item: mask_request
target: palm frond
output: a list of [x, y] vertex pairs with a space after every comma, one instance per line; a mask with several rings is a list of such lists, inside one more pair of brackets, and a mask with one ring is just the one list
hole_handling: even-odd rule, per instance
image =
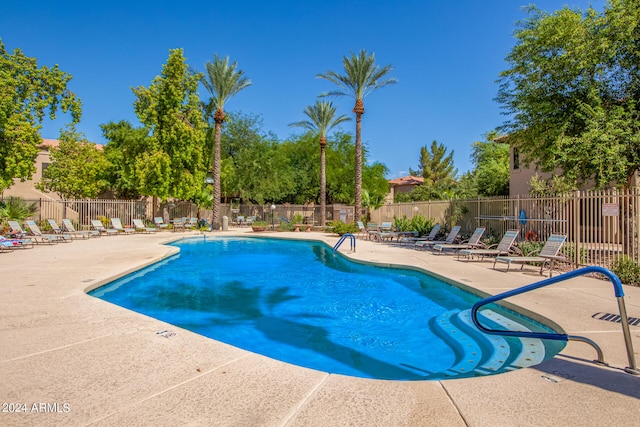
[[352, 52], [350, 56], [343, 56], [343, 66], [346, 74], [341, 75], [334, 71], [329, 71], [325, 73], [316, 75], [317, 77], [330, 81], [338, 86], [341, 90], [324, 93], [320, 96], [339, 96], [350, 95], [356, 100], [365, 98], [368, 94], [377, 89], [385, 86], [397, 83], [397, 79], [391, 77], [384, 79], [393, 69], [389, 64], [383, 67], [375, 65], [375, 57], [374, 53], [368, 54], [365, 50], [361, 50], [357, 55]]
[[243, 89], [253, 84], [248, 78], [244, 76], [244, 72], [237, 69], [237, 62], [230, 63], [228, 56], [223, 59], [214, 54], [214, 60], [205, 64], [206, 71], [205, 75], [200, 79], [203, 85], [212, 96], [210, 101], [213, 105], [215, 109], [223, 110], [226, 102]]
[[314, 105], [310, 106], [307, 106], [303, 112], [310, 120], [301, 121], [290, 124], [289, 126], [299, 126], [313, 131], [317, 131], [320, 136], [325, 136], [332, 129], [339, 124], [352, 119], [344, 115], [336, 116], [336, 108], [331, 102], [325, 101], [316, 101]]

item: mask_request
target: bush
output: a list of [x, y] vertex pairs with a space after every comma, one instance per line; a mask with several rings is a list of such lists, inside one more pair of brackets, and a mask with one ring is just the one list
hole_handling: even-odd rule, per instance
[[524, 240], [519, 242], [517, 246], [520, 251], [521, 251], [523, 256], [528, 256], [534, 252], [539, 252], [543, 246], [543, 242], [537, 241], [528, 241]]
[[347, 224], [341, 221], [337, 220], [332, 222], [331, 221], [329, 231], [335, 233], [339, 235], [343, 235], [347, 233], [358, 233], [359, 229], [356, 223], [351, 223]]
[[400, 218], [394, 216], [394, 229], [397, 231], [417, 231], [420, 235], [424, 235], [429, 233], [434, 224], [433, 219], [428, 219], [421, 215], [416, 215], [412, 218], [408, 219], [406, 215], [402, 215], [404, 216]]
[[636, 286], [640, 285], [640, 266], [631, 258], [626, 255], [615, 260], [612, 265], [611, 269], [620, 279], [622, 283]]

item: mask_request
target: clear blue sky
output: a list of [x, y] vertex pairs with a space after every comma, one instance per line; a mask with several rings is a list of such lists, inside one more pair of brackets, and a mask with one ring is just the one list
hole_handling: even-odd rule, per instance
[[[206, 62], [213, 60], [214, 53], [234, 60], [254, 84], [231, 99], [225, 109], [261, 115], [265, 131], [272, 131], [282, 140], [301, 130], [287, 125], [306, 118], [301, 112], [323, 92], [334, 89], [331, 83], [314, 77], [331, 69], [342, 73], [342, 56], [364, 49], [375, 54], [378, 65], [392, 64], [398, 83], [381, 89], [366, 97], [363, 121], [363, 141], [369, 150], [369, 160], [383, 162], [389, 169], [388, 179], [408, 175], [409, 168], [418, 169], [419, 149], [435, 140], [454, 151], [454, 162], [460, 173], [471, 169], [471, 145], [506, 120], [495, 100], [498, 74], [506, 68], [504, 58], [513, 47], [515, 23], [526, 16], [521, 6], [532, 3], [549, 13], [566, 5], [584, 10], [589, 4], [601, 11], [606, 0], [536, 1], [515, 0], [403, 1], [376, 0], [220, 1], [108, 1], [0, 0], [0, 37], [9, 51], [19, 47], [26, 55], [38, 58], [39, 65], [56, 65], [73, 76], [70, 87], [83, 101], [83, 115], [79, 128], [92, 142], [105, 143], [98, 125], [112, 121], [127, 120], [138, 126], [131, 87], [148, 86], [161, 69], [171, 48], [183, 48], [189, 66], [202, 71]], [[42, 137], [57, 138], [64, 121], [45, 122]], [[353, 99], [345, 97], [335, 99], [340, 113], [352, 116]], [[353, 120], [342, 125], [341, 130], [355, 132]], [[207, 98], [206, 90], [201, 89], [201, 98]]]

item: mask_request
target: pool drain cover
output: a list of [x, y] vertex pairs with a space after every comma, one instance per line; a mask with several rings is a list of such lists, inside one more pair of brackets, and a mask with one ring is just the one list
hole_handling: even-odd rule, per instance
[[[621, 321], [621, 316], [616, 314], [598, 312], [593, 315], [592, 314], [592, 318], [618, 323]], [[632, 317], [628, 317], [628, 323], [633, 326], [640, 326], [640, 318]]]

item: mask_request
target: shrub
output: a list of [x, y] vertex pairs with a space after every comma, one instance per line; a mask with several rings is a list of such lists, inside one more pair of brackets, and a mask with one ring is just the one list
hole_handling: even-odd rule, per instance
[[417, 231], [421, 235], [425, 235], [430, 231], [434, 224], [433, 219], [428, 219], [421, 215], [416, 215], [409, 219], [404, 215], [400, 218], [394, 216], [394, 229], [397, 231]]
[[624, 255], [613, 262], [611, 270], [619, 277], [622, 283], [636, 286], [640, 285], [640, 266], [631, 258], [626, 255]]
[[330, 232], [335, 233], [339, 235], [343, 235], [347, 233], [358, 233], [359, 229], [356, 223], [351, 223], [347, 224], [339, 220], [335, 220], [330, 223]]
[[521, 251], [523, 256], [528, 256], [534, 252], [539, 252], [543, 246], [543, 242], [537, 241], [528, 241], [520, 241], [517, 246], [520, 251]]

